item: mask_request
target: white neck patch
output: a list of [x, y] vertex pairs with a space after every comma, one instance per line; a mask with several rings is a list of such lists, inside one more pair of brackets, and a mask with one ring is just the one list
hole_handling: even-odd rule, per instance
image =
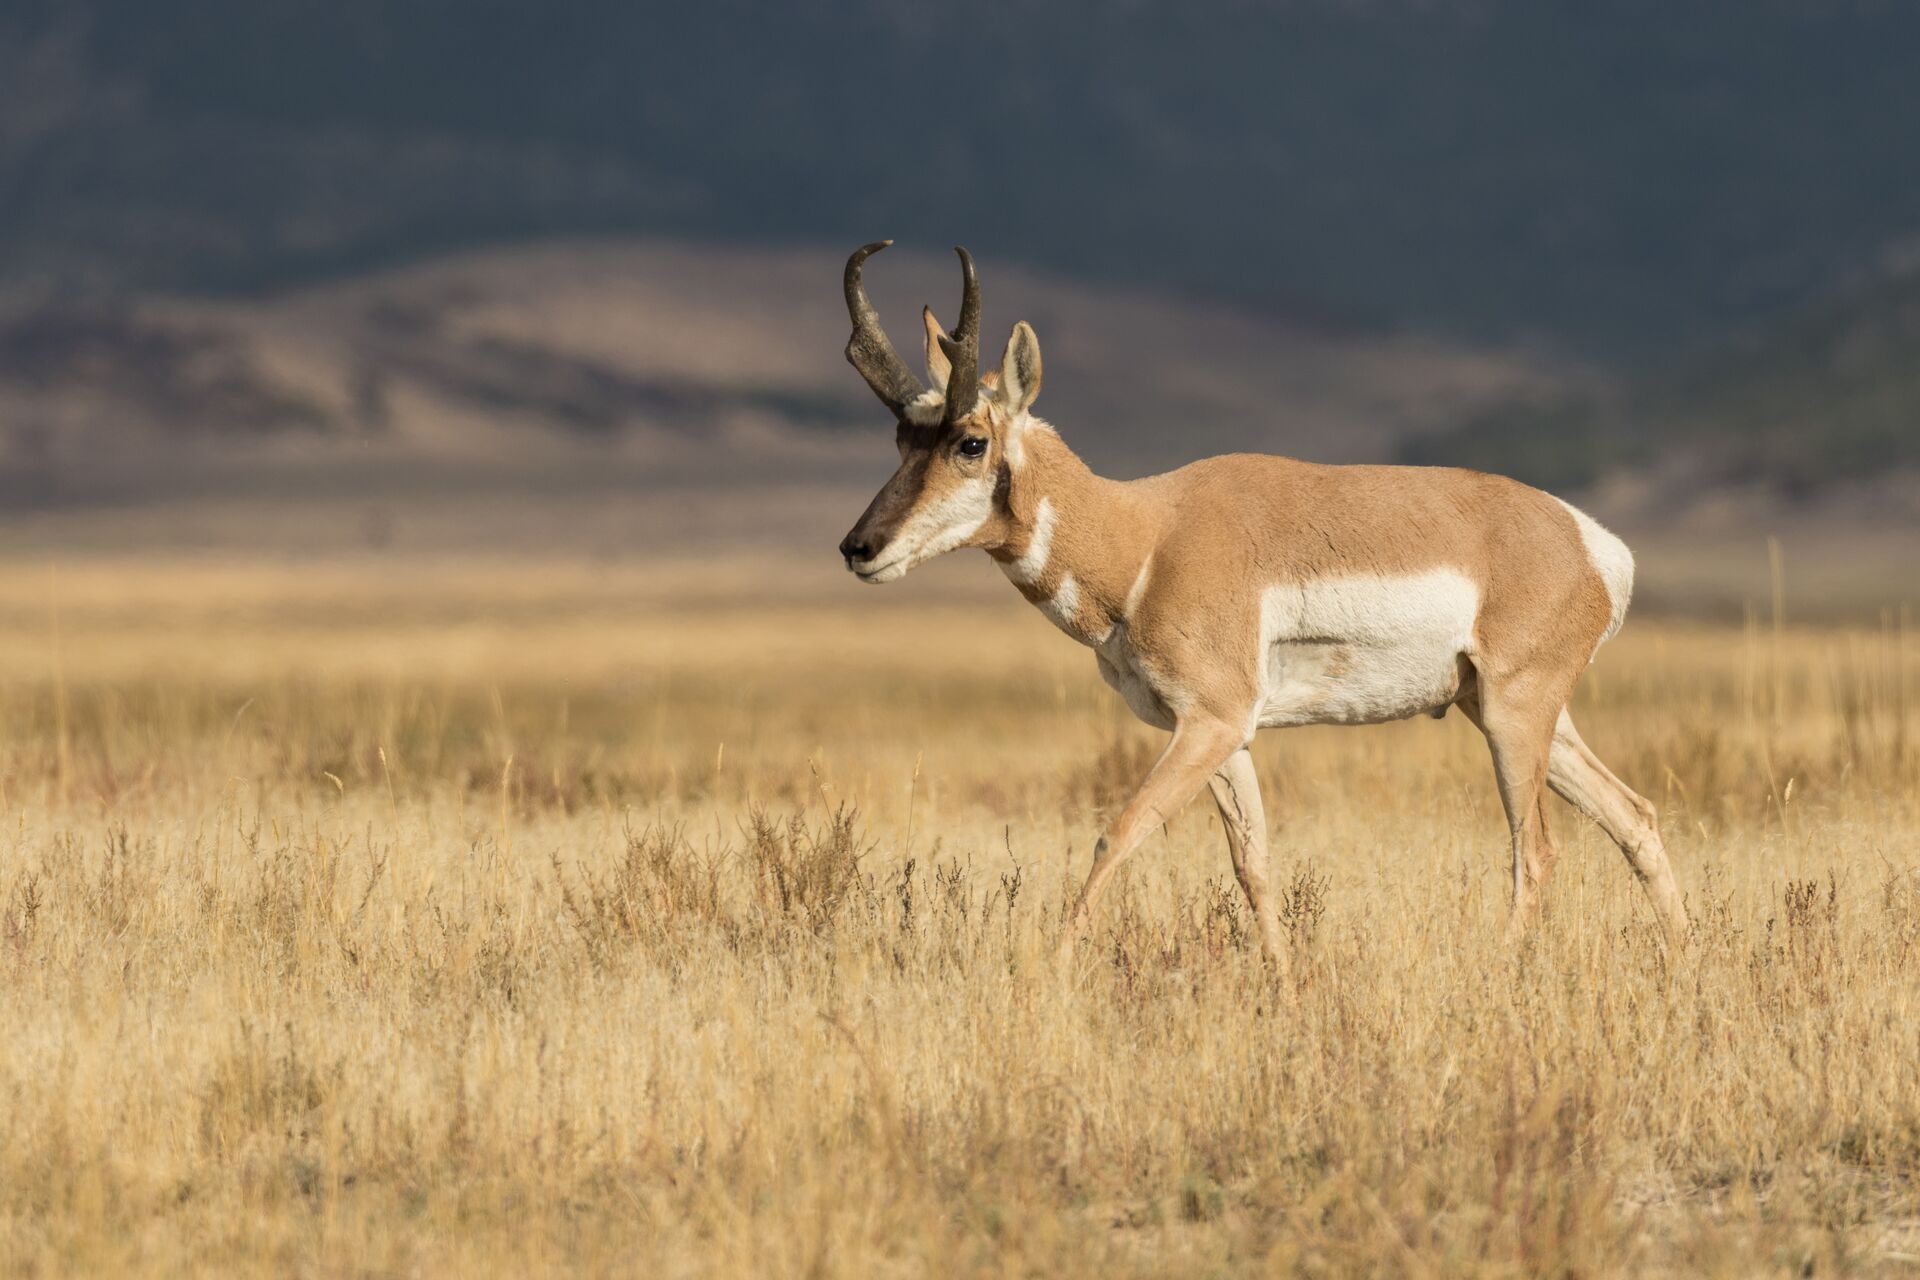
[[1144, 560], [1133, 584], [1130, 589], [1124, 605], [1123, 616], [1126, 620], [1131, 620], [1144, 597], [1149, 580], [1152, 563], [1152, 555], [1150, 551]]
[[1038, 607], [1059, 628], [1075, 639], [1082, 638], [1074, 627], [1079, 607], [1079, 586], [1070, 572], [1062, 580], [1056, 592], [1049, 598], [1039, 603]]
[[1010, 580], [1019, 585], [1028, 585], [1038, 580], [1044, 570], [1049, 558], [1055, 519], [1054, 508], [1049, 498], [1042, 497], [1037, 507], [1033, 531], [1023, 554], [1016, 558], [1002, 563], [1003, 570]]

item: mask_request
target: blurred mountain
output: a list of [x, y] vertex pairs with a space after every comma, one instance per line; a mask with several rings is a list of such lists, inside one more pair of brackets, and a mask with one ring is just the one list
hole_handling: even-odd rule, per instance
[[1638, 477], [1640, 506], [1670, 510], [1696, 504], [1703, 495], [1742, 491], [1792, 504], [1839, 496], [1857, 508], [1877, 508], [1884, 517], [1920, 522], [1920, 255], [1868, 282], [1864, 281], [1719, 346], [1624, 383], [1589, 383], [1582, 392], [1520, 397], [1470, 416], [1453, 429], [1402, 441], [1397, 452], [1406, 461], [1463, 465], [1502, 471], [1563, 492], [1587, 490], [1609, 478]]
[[1764, 4], [1532, 0], [1197, 0], [1183, 5], [979, 2], [961, 12], [884, 0], [643, 6], [594, 0], [548, 7], [494, 0], [9, 0], [0, 24], [0, 279], [62, 297], [152, 290], [254, 292], [487, 242], [640, 233], [732, 243], [854, 244], [876, 235], [949, 245], [1081, 280], [1200, 293], [1260, 309], [1495, 342], [1538, 338], [1588, 357], [1644, 357], [1799, 304], [1920, 226], [1920, 167], [1912, 163], [1912, 122], [1920, 117], [1920, 7], [1855, 0], [1777, 0]]
[[[0, 488], [14, 509], [214, 491], [342, 492], [487, 484], [517, 489], [702, 480], [731, 484], [866, 481], [893, 466], [892, 422], [841, 356], [849, 327], [840, 290], [841, 252], [707, 247], [669, 242], [579, 242], [477, 252], [251, 298], [145, 294], [100, 300], [0, 299]], [[1386, 459], [1401, 441], [1518, 397], [1543, 398], [1582, 375], [1567, 365], [1455, 343], [1309, 326], [1226, 305], [1066, 280], [983, 259], [989, 361], [1017, 318], [1037, 325], [1047, 358], [1042, 408], [1093, 463], [1117, 474], [1140, 474], [1221, 450], [1260, 449], [1338, 460]], [[873, 261], [869, 283], [898, 344], [918, 364], [919, 303], [951, 313], [960, 288], [954, 259], [900, 248]]]

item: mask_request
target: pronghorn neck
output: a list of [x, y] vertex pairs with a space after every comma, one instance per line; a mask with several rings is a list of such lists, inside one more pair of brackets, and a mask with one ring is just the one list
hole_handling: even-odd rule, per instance
[[1035, 421], [1022, 429], [1020, 463], [1011, 470], [1008, 492], [1007, 536], [989, 552], [1021, 593], [1069, 635], [1086, 644], [1100, 645], [1126, 620], [1151, 574], [1151, 552], [1161, 524], [1160, 512], [1138, 486], [1096, 476], [1049, 426]]

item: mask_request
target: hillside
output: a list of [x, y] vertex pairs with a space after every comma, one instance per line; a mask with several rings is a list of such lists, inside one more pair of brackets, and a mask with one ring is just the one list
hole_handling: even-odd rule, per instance
[[[887, 419], [840, 355], [848, 326], [839, 290], [840, 250], [748, 250], [661, 243], [604, 242], [489, 251], [245, 301], [147, 295], [109, 304], [57, 304], [22, 298], [0, 308], [0, 481], [18, 508], [137, 498], [261, 485], [315, 491], [334, 486], [445, 487], [455, 483], [563, 487], [575, 480], [786, 482], [860, 477], [890, 456]], [[1323, 329], [1182, 299], [1077, 284], [984, 260], [989, 346], [1020, 317], [1038, 325], [1048, 360], [1044, 409], [1097, 464], [1123, 474], [1169, 466], [1206, 452], [1253, 448], [1340, 460], [1385, 458], [1404, 435], [1435, 429], [1486, 404], [1560, 385], [1565, 372], [1537, 361], [1451, 343]], [[874, 292], [904, 349], [912, 341], [922, 300], [952, 308], [958, 284], [951, 258], [899, 248], [874, 266]]]
[[1579, 491], [1621, 475], [1638, 476], [1646, 506], [1684, 505], [1705, 493], [1744, 489], [1794, 504], [1839, 500], [1889, 518], [1920, 521], [1920, 262], [1881, 274], [1763, 328], [1635, 379], [1541, 400], [1524, 397], [1471, 416], [1451, 430], [1402, 441], [1398, 451], [1405, 460], [1503, 470], [1551, 488]]

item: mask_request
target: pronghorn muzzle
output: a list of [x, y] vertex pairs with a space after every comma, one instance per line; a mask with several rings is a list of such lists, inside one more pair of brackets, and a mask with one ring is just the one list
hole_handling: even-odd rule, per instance
[[925, 477], [925, 459], [906, 460], [875, 496], [854, 526], [840, 542], [839, 551], [850, 571], [868, 581], [890, 565], [889, 552], [897, 534], [916, 506]]

